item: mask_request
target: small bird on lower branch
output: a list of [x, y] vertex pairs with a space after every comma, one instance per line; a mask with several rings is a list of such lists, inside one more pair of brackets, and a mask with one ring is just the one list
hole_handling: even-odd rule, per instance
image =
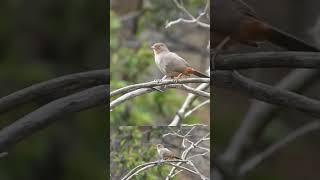
[[168, 149], [164, 147], [165, 146], [161, 144], [157, 144], [157, 150], [159, 155], [162, 160], [181, 160], [181, 158], [179, 158], [179, 157], [174, 154], [176, 153], [174, 153]]
[[210, 77], [198, 71], [191, 67], [189, 63], [175, 53], [171, 52], [170, 51], [167, 46], [163, 43], [156, 43], [151, 46], [152, 50], [153, 49], [155, 60], [156, 63], [161, 72], [165, 75], [162, 79], [167, 79], [165, 78], [169, 77], [173, 79], [175, 78], [179, 79], [182, 75], [190, 76], [191, 74], [204, 78], [208, 78]]

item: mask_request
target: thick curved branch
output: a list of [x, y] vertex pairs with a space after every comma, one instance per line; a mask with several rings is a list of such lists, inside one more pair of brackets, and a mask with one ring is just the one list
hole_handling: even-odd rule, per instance
[[210, 79], [208, 78], [187, 78], [187, 79], [169, 80], [162, 80], [157, 81], [157, 80], [144, 83], [137, 84], [131, 85], [115, 90], [110, 93], [110, 97], [116, 96], [122, 94], [128, 93], [135, 90], [143, 88], [151, 88], [153, 87], [166, 85], [173, 84], [177, 84], [196, 83], [210, 83]]
[[109, 85], [100, 85], [62, 98], [58, 99], [47, 104], [32, 112], [4, 128], [0, 132], [0, 153], [6, 150], [23, 139], [29, 136], [39, 130], [49, 125], [58, 119], [57, 117], [64, 115], [67, 113], [77, 112], [86, 109], [100, 105], [106, 104], [108, 96], [109, 89]]
[[256, 68], [274, 68], [278, 67], [289, 68], [313, 68], [320, 69], [320, 53], [314, 52], [293, 52], [287, 51], [289, 52], [262, 52], [248, 53], [244, 53], [225, 55], [220, 55], [215, 58], [214, 64], [216, 69], [221, 70], [241, 69]]
[[217, 71], [212, 74], [214, 81], [216, 87], [220, 86], [225, 87], [232, 88], [241, 92], [253, 98], [269, 103], [277, 105], [283, 106], [294, 109], [304, 112], [308, 113], [316, 117], [320, 117], [320, 101], [315, 100], [295, 93], [278, 88], [274, 87], [258, 82], [252, 80], [245, 77], [234, 71], [234, 72]]
[[[140, 96], [147, 93], [155, 91], [155, 89], [151, 88], [141, 88], [143, 89], [138, 89], [127, 93], [121, 96], [110, 103], [110, 110], [114, 109], [117, 106], [122, 103], [135, 97]], [[209, 93], [192, 88], [182, 84], [168, 84], [164, 87], [161, 88], [163, 89], [174, 88], [183, 90], [203, 97], [210, 98], [210, 93]], [[210, 82], [210, 79], [208, 78], [198, 78], [197, 82], [198, 81], [205, 82]], [[167, 83], [174, 83], [177, 81], [173, 80], [169, 80], [169, 82], [164, 82]], [[153, 83], [158, 83], [156, 82], [150, 82], [154, 87], [156, 85]], [[149, 84], [145, 85], [149, 87]]]
[[260, 153], [249, 159], [242, 164], [239, 169], [239, 176], [243, 176], [256, 167], [265, 160], [269, 157], [283, 148], [296, 139], [314, 131], [316, 131], [320, 130], [320, 123], [319, 121], [315, 121], [307, 124], [300, 128], [299, 128], [288, 135], [278, 142], [272, 145], [264, 151]]
[[55, 94], [58, 92], [72, 92], [76, 90], [83, 89], [103, 84], [107, 84], [109, 81], [109, 73], [107, 69], [103, 70], [98, 70], [92, 71], [73, 74], [64, 76], [44, 82], [36, 84], [13, 93], [0, 99], [0, 113], [6, 112], [12, 108], [16, 107], [16, 106], [27, 102], [34, 99]]

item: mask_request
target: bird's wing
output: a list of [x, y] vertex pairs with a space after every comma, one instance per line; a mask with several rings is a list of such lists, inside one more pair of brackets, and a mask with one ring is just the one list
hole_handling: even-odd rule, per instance
[[169, 53], [167, 53], [165, 57], [167, 60], [167, 64], [166, 68], [170, 71], [178, 72], [182, 72], [186, 67], [190, 67], [190, 64], [181, 57], [175, 53], [171, 52]]
[[162, 152], [163, 156], [164, 160], [166, 158], [176, 158], [176, 156], [173, 152], [166, 148], [164, 148], [163, 150], [163, 154]]

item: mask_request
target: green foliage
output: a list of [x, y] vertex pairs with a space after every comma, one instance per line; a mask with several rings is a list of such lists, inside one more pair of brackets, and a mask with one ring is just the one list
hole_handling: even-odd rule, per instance
[[116, 14], [112, 11], [110, 11], [110, 48], [113, 49], [117, 47], [118, 47], [118, 42], [117, 40], [116, 31], [120, 28], [121, 24], [120, 20], [119, 19]]

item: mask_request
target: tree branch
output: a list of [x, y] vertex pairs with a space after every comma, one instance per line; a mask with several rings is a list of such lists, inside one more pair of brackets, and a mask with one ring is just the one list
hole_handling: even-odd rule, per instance
[[116, 96], [122, 94], [128, 93], [135, 90], [143, 88], [149, 88], [166, 85], [173, 84], [177, 84], [196, 83], [210, 83], [210, 79], [208, 78], [186, 78], [188, 79], [168, 80], [157, 80], [144, 83], [129, 85], [125, 87], [115, 90], [110, 93], [110, 97]]
[[[125, 180], [130, 179], [134, 176], [143, 171], [147, 169], [158, 165], [162, 163], [168, 164], [176, 167], [177, 165], [172, 164], [172, 162], [177, 162], [186, 163], [189, 161], [187, 160], [160, 160], [162, 161], [158, 161], [150, 162], [139, 165], [131, 170], [120, 180]], [[197, 173], [187, 168], [184, 170], [187, 170], [191, 172], [196, 174]], [[180, 168], [184, 168], [186, 167], [178, 166]]]
[[17, 106], [32, 100], [55, 94], [61, 92], [65, 93], [66, 92], [71, 92], [77, 90], [91, 87], [103, 84], [107, 84], [109, 81], [109, 73], [107, 69], [103, 70], [97, 70], [79, 73], [64, 76], [44, 82], [36, 84], [11, 94], [0, 99], [0, 113], [5, 112]]
[[[279, 107], [274, 105], [263, 102], [257, 100], [253, 100], [247, 113], [239, 128], [234, 134], [228, 146], [224, 152], [219, 159], [224, 161], [230, 164], [235, 164], [237, 159], [238, 160], [244, 149], [254, 143], [253, 141], [259, 137], [262, 132], [264, 132], [264, 128], [271, 122], [272, 118], [275, 114], [275, 112], [279, 110]], [[303, 69], [299, 69], [293, 71], [290, 73], [278, 83], [274, 86], [281, 89], [285, 89], [293, 91], [297, 91], [307, 87], [313, 82], [318, 79], [320, 71], [316, 70]]]
[[[118, 90], [112, 95], [117, 94], [119, 94], [125, 92], [129, 92], [125, 94], [112, 101], [110, 104], [110, 110], [114, 109], [115, 107], [124, 102], [135, 97], [140, 96], [147, 93], [155, 91], [155, 89], [149, 88], [143, 88], [145, 87], [151, 87], [160, 86], [158, 85], [159, 83], [157, 82], [153, 81], [151, 82], [145, 83], [134, 85], [133, 85], [123, 88], [119, 91]], [[177, 80], [179, 81], [173, 80], [167, 80], [161, 83], [166, 84], [168, 84], [161, 88], [163, 89], [174, 88], [183, 90], [203, 97], [210, 98], [210, 93], [209, 93], [189, 87], [182, 84], [174, 84], [172, 83], [177, 83], [200, 82], [204, 82], [209, 83], [211, 79], [207, 78], [189, 78], [191, 79]], [[135, 89], [137, 90], [135, 90], [130, 92], [131, 89]], [[141, 88], [143, 89], [137, 89], [135, 88]]]
[[47, 104], [32, 112], [4, 128], [0, 132], [0, 152], [3, 152], [15, 144], [39, 130], [49, 125], [58, 119], [56, 118], [67, 113], [75, 112], [90, 108], [99, 105], [106, 104], [107, 100], [107, 96], [109, 91], [109, 85], [100, 85], [62, 98], [58, 99]]
[[[172, 121], [169, 125], [170, 126], [176, 126], [182, 123], [183, 118], [185, 118], [185, 113], [186, 115], [187, 111], [191, 106], [194, 101], [198, 96], [197, 96], [194, 94], [189, 93], [186, 99], [181, 107], [177, 112], [177, 113]], [[204, 83], [202, 84], [201, 84], [195, 89], [200, 90], [204, 90], [208, 88], [209, 86], [209, 84], [208, 83]]]
[[216, 61], [214, 63], [216, 69], [221, 70], [241, 69], [256, 68], [273, 68], [277, 67], [290, 68], [315, 68], [320, 69], [320, 53], [314, 52], [293, 52], [287, 51], [289, 52], [263, 52], [247, 53], [243, 53], [227, 55], [220, 55], [215, 58], [211, 59]]
[[[210, 133], [207, 133], [207, 134], [194, 143], [192, 142], [190, 142], [191, 144], [188, 148], [184, 150], [181, 156], [182, 159], [186, 159], [187, 155], [189, 154], [191, 150], [195, 148], [201, 143], [204, 141], [209, 140], [211, 140], [207, 138], [210, 137]], [[173, 175], [175, 170], [176, 170], [176, 167], [173, 167], [170, 171], [170, 172], [166, 178], [166, 180], [169, 180], [172, 175]], [[194, 126], [186, 135], [185, 133], [185, 137], [187, 137], [190, 132], [191, 134], [191, 131], [197, 126]], [[183, 141], [183, 143], [185, 139], [188, 139], [186, 138], [184, 138]], [[176, 164], [179, 165], [179, 163]]]
[[180, 18], [174, 21], [171, 21], [166, 24], [166, 28], [168, 28], [172, 26], [173, 25], [177, 24], [181, 22], [186, 23], [195, 23], [199, 25], [201, 27], [208, 28], [208, 29], [210, 28], [210, 24], [205, 23], [200, 21], [200, 19], [206, 15], [208, 13], [210, 5], [210, 0], [207, 0], [207, 2], [203, 12], [202, 11], [196, 19], [182, 4], [180, 4], [177, 0], [173, 0], [173, 1], [178, 8], [187, 15], [188, 15], [190, 19], [188, 19]]
[[308, 113], [316, 117], [320, 117], [320, 101], [314, 100], [298, 94], [274, 87], [261, 83], [252, 80], [245, 77], [234, 71], [235, 72], [216, 71], [212, 75], [216, 87], [217, 86], [231, 88], [257, 99], [266, 102], [277, 105], [283, 106], [294, 109], [304, 112]]

